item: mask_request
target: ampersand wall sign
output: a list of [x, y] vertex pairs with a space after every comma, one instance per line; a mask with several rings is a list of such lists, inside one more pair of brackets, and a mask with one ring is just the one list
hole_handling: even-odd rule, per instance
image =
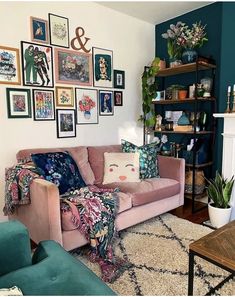
[[[86, 49], [86, 47], [85, 46], [90, 39], [90, 38], [85, 37], [84, 34], [85, 36], [85, 30], [81, 27], [77, 27], [75, 31], [76, 37], [74, 37], [71, 41], [71, 47], [75, 50], [80, 50], [80, 49], [87, 53], [88, 53], [92, 50], [90, 49]], [[80, 47], [77, 47], [75, 44], [76, 40], [77, 41]], [[81, 38], [83, 37], [84, 36], [85, 42], [83, 42]]]

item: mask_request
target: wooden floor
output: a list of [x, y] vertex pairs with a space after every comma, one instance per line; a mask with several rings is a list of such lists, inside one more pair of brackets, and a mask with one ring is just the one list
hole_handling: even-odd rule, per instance
[[[184, 219], [186, 219], [190, 221], [195, 223], [200, 224], [205, 221], [209, 219], [208, 212], [208, 208], [206, 207], [203, 209], [194, 213], [192, 213], [192, 200], [190, 199], [185, 198], [185, 202], [183, 206], [177, 208], [171, 211], [170, 213]], [[199, 209], [203, 207], [203, 206], [207, 206], [207, 204], [201, 202], [197, 202], [195, 203], [196, 209]]]

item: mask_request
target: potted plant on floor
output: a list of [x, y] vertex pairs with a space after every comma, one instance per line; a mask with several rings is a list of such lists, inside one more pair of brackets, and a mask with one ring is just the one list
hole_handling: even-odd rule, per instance
[[218, 228], [219, 228], [228, 223], [230, 218], [232, 208], [230, 205], [230, 201], [233, 187], [234, 183], [234, 176], [229, 180], [224, 178], [224, 177], [217, 172], [216, 171], [216, 175], [214, 179], [207, 180], [208, 184], [209, 184], [207, 188], [207, 194], [210, 200], [211, 200], [208, 205], [208, 209], [210, 221], [213, 227]]

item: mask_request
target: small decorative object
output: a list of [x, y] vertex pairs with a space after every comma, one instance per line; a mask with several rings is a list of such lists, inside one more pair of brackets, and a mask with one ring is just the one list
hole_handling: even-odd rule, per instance
[[207, 118], [208, 117], [206, 112], [203, 111], [201, 112], [200, 113], [199, 123], [200, 131], [204, 131], [206, 130]]
[[204, 77], [206, 78], [201, 79], [202, 89], [203, 87], [204, 91], [203, 97], [207, 98], [211, 97], [212, 84], [213, 82], [212, 78], [208, 77]]
[[68, 50], [56, 48], [54, 52], [55, 54], [55, 77], [57, 83], [67, 84], [71, 84], [83, 86], [92, 86], [92, 59], [91, 54]]
[[157, 144], [157, 150], [158, 152], [163, 151], [167, 151], [168, 149], [168, 144], [167, 146], [168, 140], [168, 139], [167, 135], [163, 134], [161, 137], [161, 139], [158, 137], [154, 137], [153, 142]]
[[167, 121], [165, 125], [165, 130], [168, 131], [173, 131], [173, 121]]
[[50, 35], [50, 44], [62, 47], [69, 48], [69, 22], [68, 18], [64, 17], [49, 13], [49, 17]]
[[[93, 47], [92, 49], [93, 53], [94, 81], [94, 86], [99, 87], [107, 87], [112, 88], [113, 86], [113, 51], [110, 50]], [[123, 78], [121, 74], [119, 77], [120, 81], [118, 83], [119, 87], [120, 85], [121, 87], [124, 82], [124, 76]]]
[[123, 92], [121, 91], [114, 91], [114, 106], [122, 106], [123, 104]]
[[[85, 47], [87, 42], [91, 39], [84, 36], [85, 35], [85, 30], [81, 27], [77, 27], [75, 31], [76, 37], [71, 40], [71, 47], [75, 50], [82, 50], [86, 53], [88, 53], [92, 50]], [[79, 47], [76, 46], [75, 43], [77, 41], [79, 45]], [[85, 40], [84, 43], [81, 38], [83, 37], [83, 35]]]
[[75, 110], [68, 110], [62, 109], [64, 110], [58, 109], [57, 110], [57, 137], [59, 138], [63, 138], [76, 137], [76, 131], [75, 114]]
[[48, 21], [46, 20], [34, 17], [31, 16], [30, 19], [31, 37], [31, 41], [35, 42], [48, 43]]
[[186, 64], [195, 62], [197, 58], [197, 51], [195, 49], [189, 48], [187, 49], [185, 49], [182, 54], [182, 60], [183, 64]]
[[50, 90], [45, 90], [33, 89], [33, 97], [34, 115], [34, 119], [35, 121], [39, 120], [46, 121], [51, 120], [55, 120], [55, 116], [54, 99], [54, 91]]
[[77, 118], [77, 124], [98, 124], [98, 99], [97, 90], [93, 89], [88, 89], [76, 88], [76, 98]]
[[19, 57], [19, 49], [10, 47], [0, 46], [0, 84], [12, 84], [17, 85], [21, 84], [20, 70]]
[[233, 109], [232, 107], [231, 113], [235, 113], [235, 83], [233, 86]]
[[190, 86], [189, 87], [189, 98], [194, 98], [195, 96], [195, 84], [194, 84]]
[[114, 102], [113, 96], [113, 92], [111, 91], [100, 90], [99, 93], [99, 113], [101, 116], [112, 115], [114, 114], [113, 110]]
[[114, 70], [114, 88], [125, 89], [125, 72], [121, 70]]
[[166, 68], [166, 61], [164, 60], [160, 60], [159, 66], [160, 70], [162, 70]]
[[156, 93], [156, 97], [151, 101], [153, 101], [165, 100], [165, 90], [161, 91], [157, 91]]
[[56, 87], [56, 107], [69, 108], [74, 108], [74, 101], [73, 88], [71, 87]]
[[8, 114], [8, 118], [31, 118], [31, 98], [30, 89], [10, 88], [6, 88], [7, 102]]
[[158, 131], [161, 130], [162, 122], [162, 117], [159, 113], [156, 117], [155, 131], [156, 130]]
[[21, 42], [22, 65], [23, 79], [23, 84], [26, 86], [49, 87], [54, 87], [53, 70], [53, 66], [52, 61], [53, 63], [52, 47], [50, 46], [22, 41]]
[[230, 113], [231, 112], [230, 107], [230, 100], [231, 90], [231, 86], [228, 86], [227, 97], [227, 107], [225, 111], [225, 113]]
[[183, 112], [177, 123], [178, 125], [182, 125], [182, 126], [186, 125], [190, 125], [190, 122], [188, 118], [185, 113], [186, 112]]
[[205, 92], [203, 87], [202, 84], [197, 84], [197, 97], [198, 97], [202, 98], [204, 94], [204, 92]]

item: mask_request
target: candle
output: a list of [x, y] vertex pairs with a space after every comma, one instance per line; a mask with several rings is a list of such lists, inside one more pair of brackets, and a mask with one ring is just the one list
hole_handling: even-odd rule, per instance
[[235, 83], [233, 86], [233, 91], [235, 91]]
[[231, 91], [231, 86], [228, 86], [228, 93], [232, 92]]

